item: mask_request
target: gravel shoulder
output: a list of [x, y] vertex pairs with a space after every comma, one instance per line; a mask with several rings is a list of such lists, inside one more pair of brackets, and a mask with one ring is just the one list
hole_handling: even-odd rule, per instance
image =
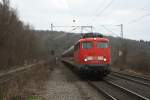
[[41, 96], [47, 100], [99, 100], [106, 100], [106, 98], [102, 95], [98, 93], [98, 92], [88, 85], [86, 81], [81, 80], [64, 65], [60, 62], [56, 65], [55, 69], [51, 73], [49, 80], [47, 83], [45, 92], [44, 90]]

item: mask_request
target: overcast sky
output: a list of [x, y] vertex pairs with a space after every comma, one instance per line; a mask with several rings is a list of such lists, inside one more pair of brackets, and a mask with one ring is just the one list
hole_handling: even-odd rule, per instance
[[[111, 35], [115, 36], [116, 35], [120, 36], [120, 27], [116, 25], [123, 24], [124, 26], [124, 37], [127, 38], [139, 40], [139, 39], [150, 40], [150, 0], [11, 0], [11, 3], [12, 7], [17, 8], [18, 14], [21, 20], [22, 20], [26, 23], [30, 23], [35, 29], [43, 29], [45, 30], [50, 29], [50, 24], [52, 23], [55, 25], [93, 25], [94, 27], [94, 31], [100, 32], [107, 35]], [[72, 28], [66, 28], [68, 29], [60, 28], [55, 28], [55, 30], [72, 31]], [[73, 22], [73, 19], [77, 21]], [[80, 32], [79, 28], [77, 31]]]

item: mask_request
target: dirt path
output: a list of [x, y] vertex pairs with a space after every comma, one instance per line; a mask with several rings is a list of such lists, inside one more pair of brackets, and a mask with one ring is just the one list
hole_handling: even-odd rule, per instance
[[75, 75], [61, 63], [59, 63], [56, 67], [51, 74], [48, 82], [46, 86], [46, 90], [44, 92], [43, 90], [42, 96], [47, 100], [105, 100], [105, 98], [90, 87], [88, 85], [86, 82], [87, 81], [82, 81], [75, 76], [77, 75]]

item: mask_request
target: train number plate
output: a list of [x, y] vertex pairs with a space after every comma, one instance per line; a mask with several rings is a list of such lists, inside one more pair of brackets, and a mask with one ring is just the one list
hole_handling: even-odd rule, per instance
[[97, 60], [103, 60], [103, 56], [99, 56], [98, 55]]

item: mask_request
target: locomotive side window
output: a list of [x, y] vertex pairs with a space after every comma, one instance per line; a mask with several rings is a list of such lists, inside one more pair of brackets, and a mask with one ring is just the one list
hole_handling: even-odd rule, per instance
[[108, 43], [106, 42], [97, 42], [97, 48], [108, 48]]
[[83, 42], [82, 44], [82, 48], [87, 49], [93, 48], [93, 43], [91, 42]]

